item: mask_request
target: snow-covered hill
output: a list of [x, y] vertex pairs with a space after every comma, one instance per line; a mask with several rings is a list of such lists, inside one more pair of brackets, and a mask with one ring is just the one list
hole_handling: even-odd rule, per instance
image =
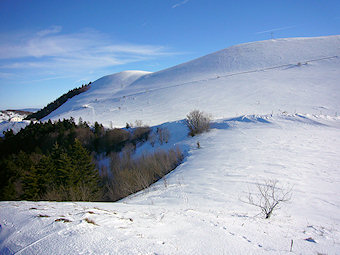
[[296, 112], [334, 115], [340, 112], [339, 72], [340, 68], [340, 36], [331, 36], [327, 37], [280, 39], [237, 45], [171, 68], [154, 73], [148, 73], [137, 71], [124, 72], [104, 77], [94, 82], [90, 90], [71, 99], [58, 109], [45, 118], [58, 119], [73, 117], [77, 120], [80, 117], [92, 123], [97, 120], [108, 127], [112, 125], [119, 127], [125, 126], [126, 122], [141, 120], [150, 125], [154, 125], [169, 121], [183, 119], [189, 111], [196, 108], [209, 112], [216, 118], [237, 116], [243, 114], [262, 114], [286, 112]]
[[[193, 138], [186, 138], [178, 143], [189, 147], [189, 154], [184, 163], [163, 179], [146, 190], [115, 203], [99, 203], [11, 202], [0, 202], [0, 254], [184, 254], [339, 254], [340, 248], [340, 170], [340, 118], [322, 116], [280, 115], [278, 116], [247, 116], [217, 121], [210, 132]], [[281, 204], [281, 208], [274, 211], [272, 218], [264, 219], [259, 209], [243, 202], [250, 192], [256, 192], [256, 183], [262, 183], [267, 179], [276, 179], [282, 187], [293, 188], [291, 201]], [[186, 132], [181, 123], [168, 123], [173, 135], [174, 129], [185, 136]], [[200, 141], [201, 149], [196, 148], [196, 140]], [[294, 245], [290, 253], [292, 239]]]
[[[125, 126], [126, 122], [141, 120], [150, 125], [160, 125], [169, 129], [171, 137], [168, 146], [177, 145], [187, 149], [185, 161], [167, 176], [147, 189], [115, 203], [69, 203], [12, 201], [0, 203], [0, 254], [234, 254], [339, 254], [340, 246], [340, 104], [340, 35], [331, 37], [282, 39], [251, 43], [235, 46], [169, 69], [154, 73], [131, 71], [106, 76], [93, 83], [90, 90], [71, 99], [48, 117], [54, 119], [72, 117], [94, 122], [99, 121], [108, 126]], [[292, 197], [289, 202], [281, 204], [270, 219], [264, 219], [258, 208], [246, 203], [248, 195], [255, 192], [258, 184], [263, 184], [268, 179], [277, 180], [283, 189], [292, 189]], [[214, 118], [211, 131], [194, 137], [188, 137], [183, 119], [188, 112], [196, 108], [211, 113]], [[145, 144], [137, 150], [152, 148], [149, 144]], [[198, 140], [202, 148], [197, 149]]]
[[30, 123], [29, 121], [25, 121], [24, 118], [28, 116], [27, 115], [32, 113], [26, 110], [3, 110], [5, 111], [0, 111], [0, 137], [4, 136], [3, 132], [12, 129], [14, 133], [20, 132], [19, 131], [23, 128], [24, 128]]

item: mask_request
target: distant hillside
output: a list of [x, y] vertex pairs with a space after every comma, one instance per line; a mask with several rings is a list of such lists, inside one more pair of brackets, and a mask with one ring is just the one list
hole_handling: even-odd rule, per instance
[[32, 114], [32, 111], [23, 110], [19, 110], [9, 109], [5, 111], [8, 112], [12, 112], [16, 114], [23, 115], [27, 115]]
[[18, 110], [9, 109], [7, 110], [0, 111], [0, 122], [3, 121], [8, 121], [12, 120], [12, 122], [15, 118], [16, 122], [19, 118], [21, 120], [25, 118], [29, 115], [33, 113], [28, 111]]

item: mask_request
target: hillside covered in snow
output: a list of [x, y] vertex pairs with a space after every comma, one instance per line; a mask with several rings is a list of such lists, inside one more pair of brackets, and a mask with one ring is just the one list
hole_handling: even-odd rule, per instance
[[98, 121], [108, 127], [123, 127], [126, 123], [141, 120], [150, 125], [156, 125], [165, 122], [183, 119], [187, 113], [194, 109], [200, 109], [210, 113], [214, 118], [233, 117], [245, 114], [262, 114], [288, 112], [293, 113], [297, 112], [302, 113], [334, 115], [339, 112], [340, 97], [338, 87], [340, 44], [340, 36], [331, 36], [327, 37], [280, 39], [237, 45], [180, 65], [154, 73], [149, 73], [138, 71], [128, 71], [104, 77], [94, 82], [91, 89], [71, 99], [44, 119], [61, 119], [73, 116], [76, 120], [80, 117], [92, 123]]
[[26, 127], [29, 123], [30, 122], [24, 120], [30, 112], [31, 108], [26, 110], [8, 110], [0, 111], [0, 137], [2, 137], [4, 131], [13, 130], [14, 133], [18, 133], [21, 129]]
[[[176, 169], [148, 188], [114, 203], [86, 202], [44, 202], [6, 201], [0, 202], [0, 254], [282, 254], [339, 254], [340, 244], [340, 36], [280, 39], [237, 45], [171, 68], [153, 73], [138, 71], [128, 71], [106, 76], [94, 82], [89, 90], [69, 100], [45, 119], [81, 118], [93, 124], [96, 120], [108, 127], [121, 127], [140, 119], [154, 130], [161, 127], [169, 130], [170, 136], [168, 144], [152, 146], [148, 141], [136, 150], [138, 154], [159, 148], [169, 148], [176, 145], [185, 150], [186, 158]], [[277, 196], [280, 192], [289, 191], [290, 199], [279, 204], [269, 219], [265, 219], [260, 209], [250, 203], [250, 196], [259, 195], [259, 187], [265, 187], [270, 179], [278, 182]], [[190, 138], [183, 119], [192, 109], [199, 109], [212, 115], [211, 131]]]

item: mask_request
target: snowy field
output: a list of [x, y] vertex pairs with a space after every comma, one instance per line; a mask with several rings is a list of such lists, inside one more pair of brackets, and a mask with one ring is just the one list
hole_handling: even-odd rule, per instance
[[[182, 164], [172, 172], [149, 188], [115, 203], [51, 202], [0, 202], [0, 254], [316, 254], [340, 254], [340, 36], [315, 38], [282, 39], [238, 45], [169, 69], [154, 73], [135, 71], [124, 72], [104, 77], [93, 83], [90, 90], [71, 99], [45, 119], [80, 118], [91, 123], [97, 121], [107, 126], [125, 126], [126, 122], [140, 120], [152, 126], [161, 125], [168, 128], [171, 134], [170, 145], [178, 145], [185, 150], [187, 156]], [[270, 219], [264, 219], [259, 208], [246, 203], [249, 195], [257, 192], [257, 185], [262, 184], [267, 180], [277, 180], [282, 190], [291, 190], [291, 200], [280, 204]], [[210, 132], [190, 138], [182, 120], [192, 109], [199, 109], [211, 114], [214, 120]], [[150, 144], [144, 144], [137, 152], [151, 149]]]
[[[283, 116], [245, 117], [232, 120], [219, 120], [209, 133], [182, 141], [190, 148], [185, 162], [163, 179], [146, 190], [115, 203], [66, 203], [44, 202], [1, 202], [0, 207], [1, 220], [0, 247], [0, 254], [94, 254], [319, 254], [339, 254], [340, 248], [340, 138], [340, 118], [301, 116]], [[276, 210], [271, 219], [264, 219], [258, 208], [243, 202], [250, 192], [256, 192], [256, 183], [262, 183], [267, 179], [277, 179], [282, 187], [292, 187], [292, 199]], [[201, 145], [200, 149], [195, 148], [198, 139]], [[94, 221], [95, 225], [87, 222], [86, 218]], [[291, 241], [293, 239], [293, 247], [290, 253]]]

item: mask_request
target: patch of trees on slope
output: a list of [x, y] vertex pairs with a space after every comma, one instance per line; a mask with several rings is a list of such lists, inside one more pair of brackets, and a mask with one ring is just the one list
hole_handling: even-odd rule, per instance
[[64, 94], [54, 101], [50, 103], [46, 106], [40, 110], [27, 116], [25, 119], [30, 120], [34, 119], [39, 120], [45, 117], [58, 108], [63, 104], [69, 99], [86, 91], [90, 88], [91, 82], [87, 83], [89, 84], [82, 85], [82, 86], [71, 90]]
[[[179, 165], [183, 158], [182, 154], [177, 148], [166, 151], [156, 150], [152, 153], [142, 155], [138, 157], [134, 153], [137, 147], [149, 140], [150, 134], [154, 135], [151, 128], [146, 126], [124, 129], [106, 129], [96, 122], [93, 128], [80, 119], [78, 125], [71, 119], [56, 122], [32, 123], [15, 135], [12, 130], [4, 132], [4, 137], [0, 139], [0, 200], [43, 200], [66, 201], [115, 201], [145, 188], [161, 178]], [[106, 167], [98, 167], [104, 156], [111, 163]]]

